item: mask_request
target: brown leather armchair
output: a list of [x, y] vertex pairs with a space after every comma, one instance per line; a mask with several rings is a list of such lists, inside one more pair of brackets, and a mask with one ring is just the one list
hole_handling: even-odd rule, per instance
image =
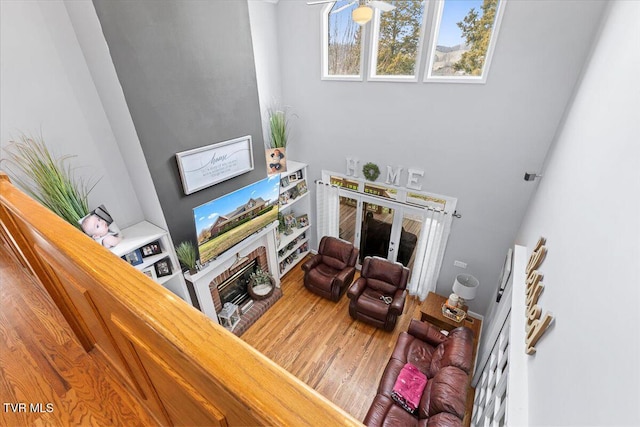
[[406, 296], [406, 287], [410, 270], [399, 263], [394, 263], [379, 257], [365, 257], [361, 272], [361, 276], [350, 288], [347, 294], [350, 300], [349, 311], [352, 318], [363, 321], [385, 330], [390, 331], [394, 329], [397, 319], [403, 312]]
[[302, 265], [302, 268], [305, 273], [304, 278], [304, 286], [311, 291], [321, 296], [334, 301], [338, 301], [346, 289], [352, 282], [356, 271], [355, 266], [358, 256], [358, 250], [351, 243], [344, 240], [328, 236], [324, 236], [321, 240], [317, 254]]

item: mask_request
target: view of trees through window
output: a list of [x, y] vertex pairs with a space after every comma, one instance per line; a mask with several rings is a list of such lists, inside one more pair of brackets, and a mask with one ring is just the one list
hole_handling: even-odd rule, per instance
[[425, 2], [420, 0], [404, 0], [402, 1], [387, 1], [397, 7], [393, 10], [381, 13], [380, 18], [376, 70], [377, 76], [388, 75], [398, 75], [411, 76], [415, 75], [424, 9]]
[[333, 76], [360, 76], [361, 46], [362, 28], [351, 19], [351, 14], [352, 8], [347, 6], [351, 4], [351, 0], [336, 1], [328, 13], [328, 48], [327, 55], [328, 75]]
[[494, 24], [499, 0], [461, 0], [453, 1], [445, 1], [440, 20], [439, 33], [432, 63], [431, 76], [478, 76], [482, 74]]
[[[362, 37], [370, 33], [374, 38], [369, 46], [373, 53], [370, 66], [372, 77], [414, 77], [418, 72], [421, 41], [430, 34], [430, 25], [423, 26], [423, 19], [427, 10], [428, 0], [386, 0], [396, 8], [386, 12], [379, 12], [379, 17], [362, 27], [353, 21], [350, 15], [359, 2], [352, 0], [335, 1], [327, 13], [327, 44], [325, 48], [324, 76], [345, 77], [360, 77], [362, 56]], [[433, 45], [432, 56], [427, 62], [428, 78], [449, 77], [473, 77], [482, 76], [487, 62], [487, 56], [501, 0], [445, 0], [437, 3], [433, 25], [437, 33], [427, 45]], [[366, 25], [378, 25], [370, 30]]]

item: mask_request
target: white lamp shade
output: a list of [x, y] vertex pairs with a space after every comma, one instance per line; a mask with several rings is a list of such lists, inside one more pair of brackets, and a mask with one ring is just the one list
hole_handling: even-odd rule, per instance
[[465, 300], [473, 300], [476, 295], [477, 287], [479, 286], [479, 282], [474, 276], [467, 274], [460, 274], [457, 275], [452, 289], [454, 293]]
[[352, 19], [357, 23], [362, 26], [369, 22], [372, 18], [373, 14], [373, 9], [367, 6], [360, 6], [352, 11]]

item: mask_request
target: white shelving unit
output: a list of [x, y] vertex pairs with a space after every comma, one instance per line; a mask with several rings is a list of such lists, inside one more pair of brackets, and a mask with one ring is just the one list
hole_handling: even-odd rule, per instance
[[[170, 239], [168, 232], [146, 221], [143, 221], [120, 231], [123, 237], [121, 242], [110, 250], [120, 257], [125, 257], [129, 254], [139, 250], [142, 262], [132, 266], [141, 271], [146, 271], [153, 270], [153, 279], [160, 284], [171, 291], [191, 305], [191, 300], [183, 277], [182, 272]], [[160, 253], [142, 257], [141, 248], [158, 241]], [[169, 275], [157, 276], [156, 264], [168, 258], [167, 263], [171, 271]]]
[[[278, 264], [280, 276], [281, 278], [302, 260], [309, 252], [309, 239], [311, 231], [311, 225], [309, 221], [310, 207], [310, 188], [307, 178], [307, 164], [288, 160], [286, 172], [281, 173], [281, 186], [280, 193], [282, 202], [283, 195], [288, 194], [295, 193], [297, 188], [302, 184], [307, 190], [304, 194], [299, 194], [294, 198], [290, 198], [279, 207], [280, 213], [285, 216], [293, 215], [296, 219], [303, 215], [307, 214], [307, 225], [300, 227], [295, 227], [291, 229], [292, 233], [287, 235], [283, 233], [279, 232], [278, 247]], [[294, 182], [289, 178], [293, 176], [297, 176]]]

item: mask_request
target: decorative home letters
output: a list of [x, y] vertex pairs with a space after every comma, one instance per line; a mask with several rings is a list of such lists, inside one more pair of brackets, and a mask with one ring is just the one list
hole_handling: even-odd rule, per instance
[[403, 168], [399, 166], [394, 170], [392, 166], [387, 166], [387, 173], [386, 184], [394, 185], [395, 186], [399, 186], [401, 172], [402, 172]]
[[526, 282], [526, 315], [527, 319], [526, 326], [526, 353], [530, 355], [536, 353], [535, 345], [545, 332], [554, 319], [552, 313], [547, 313], [541, 321], [542, 310], [537, 304], [539, 298], [545, 286], [541, 283], [543, 276], [537, 271], [545, 257], [547, 252], [545, 245], [546, 239], [542, 236], [538, 241], [535, 248], [530, 257], [526, 270], [527, 277]]
[[[424, 170], [419, 169], [409, 168], [407, 171], [407, 175], [406, 188], [413, 190], [422, 190], [422, 185], [419, 181], [424, 175]], [[387, 166], [386, 184], [397, 186], [400, 186], [401, 175], [404, 168], [401, 166]], [[359, 160], [351, 157], [346, 157], [346, 175], [358, 178], [358, 170]]]
[[358, 177], [358, 166], [359, 160], [357, 159], [351, 158], [350, 157], [346, 158], [346, 160], [347, 164], [346, 169], [346, 175], [348, 176], [352, 176], [356, 178]]

